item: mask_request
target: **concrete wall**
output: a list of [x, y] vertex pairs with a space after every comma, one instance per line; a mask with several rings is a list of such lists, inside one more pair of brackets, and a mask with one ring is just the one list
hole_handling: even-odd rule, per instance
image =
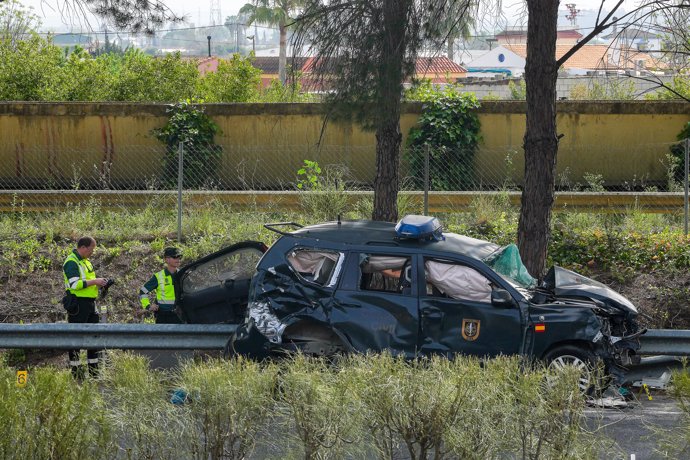
[[[79, 174], [97, 176], [104, 163], [112, 163], [110, 174], [115, 180], [138, 180], [159, 173], [162, 145], [149, 134], [153, 128], [161, 127], [167, 119], [165, 105], [144, 104], [32, 103], [0, 103], [0, 189], [14, 180], [43, 181], [67, 177], [74, 172], [74, 164], [86, 165]], [[296, 170], [304, 159], [315, 159], [324, 164], [344, 162], [353, 165], [358, 179], [367, 180], [373, 178], [375, 166], [375, 136], [348, 122], [330, 122], [324, 125], [323, 107], [317, 104], [210, 104], [205, 109], [223, 131], [215, 140], [224, 147], [222, 176], [233, 177], [238, 176], [238, 165], [245, 161], [262, 170], [259, 186], [275, 181], [294, 181]], [[585, 173], [598, 172], [609, 182], [621, 183], [639, 178], [642, 170], [649, 181], [664, 182], [666, 173], [662, 161], [683, 125], [690, 120], [690, 104], [679, 102], [585, 102], [563, 101], [558, 103], [558, 131], [563, 134], [558, 162], [559, 173], [574, 181], [581, 181]], [[479, 111], [484, 142], [476, 159], [477, 174], [488, 181], [509, 173], [519, 184], [523, 171], [521, 147], [525, 124], [525, 103], [521, 101], [485, 101]], [[421, 104], [409, 104], [405, 109], [401, 122], [402, 132], [406, 135], [420, 114]]]
[[[573, 90], [584, 88], [591, 89], [596, 85], [603, 88], [618, 87], [626, 88], [629, 83], [633, 85], [635, 98], [643, 99], [646, 94], [653, 93], [659, 90], [659, 84], [653, 81], [645, 81], [622, 75], [612, 75], [610, 76], [564, 76], [557, 78], [557, 99], [573, 99]], [[508, 78], [498, 75], [495, 80], [488, 79], [466, 80], [462, 81], [464, 91], [475, 93], [479, 99], [490, 98], [497, 99], [511, 99], [511, 93], [509, 87], [510, 80], [518, 85], [522, 78]], [[673, 76], [654, 77], [665, 83], [673, 82]]]

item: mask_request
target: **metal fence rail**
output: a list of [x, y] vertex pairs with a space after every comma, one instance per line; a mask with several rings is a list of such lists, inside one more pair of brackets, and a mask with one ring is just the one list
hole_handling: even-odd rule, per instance
[[686, 356], [690, 356], [690, 330], [651, 329], [645, 334], [640, 337], [641, 349], [639, 354], [646, 355]]
[[237, 325], [223, 324], [204, 325], [194, 324], [175, 325], [159, 324], [89, 324], [43, 323], [41, 324], [0, 324], [0, 348], [39, 349], [159, 349], [182, 350], [211, 350], [224, 349], [228, 341], [236, 329]]

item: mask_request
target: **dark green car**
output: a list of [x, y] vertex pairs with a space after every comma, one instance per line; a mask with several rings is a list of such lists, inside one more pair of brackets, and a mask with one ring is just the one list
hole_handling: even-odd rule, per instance
[[514, 354], [532, 356], [559, 365], [591, 366], [599, 357], [613, 376], [623, 375], [621, 367], [638, 361], [639, 335], [643, 333], [636, 322], [637, 310], [630, 301], [598, 282], [559, 267], [553, 267], [539, 287], [524, 269], [515, 245], [503, 246], [443, 231], [437, 219], [424, 216], [408, 216], [397, 224], [369, 221], [342, 221], [303, 227], [293, 223], [267, 224], [268, 228], [282, 235], [270, 249], [258, 242], [244, 242], [217, 252], [181, 269], [177, 282], [179, 304], [188, 323], [228, 322], [242, 324], [230, 345], [234, 351], [257, 356], [288, 350], [300, 350], [308, 354], [327, 355], [343, 352], [389, 352], [410, 357], [433, 354], [452, 355], [458, 353], [487, 357]]

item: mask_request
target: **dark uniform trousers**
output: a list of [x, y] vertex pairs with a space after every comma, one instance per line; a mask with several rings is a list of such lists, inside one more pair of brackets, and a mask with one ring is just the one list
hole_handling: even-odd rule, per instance
[[[78, 311], [74, 314], [68, 314], [68, 323], [99, 323], [99, 317], [95, 310], [95, 299], [89, 298], [81, 298], [77, 297]], [[79, 363], [79, 357], [80, 349], [68, 350], [69, 359], [72, 373], [75, 378], [84, 378], [84, 370], [82, 366], [74, 363]], [[100, 350], [87, 349], [87, 363], [90, 376], [96, 376], [98, 371], [99, 359]]]
[[156, 324], [183, 324], [179, 317], [175, 311], [163, 310], [154, 311], [154, 315]]

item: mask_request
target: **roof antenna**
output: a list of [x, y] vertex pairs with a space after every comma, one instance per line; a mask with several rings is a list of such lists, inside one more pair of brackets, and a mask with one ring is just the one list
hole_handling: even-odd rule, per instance
[[340, 227], [341, 223], [341, 216], [339, 213], [337, 216], [337, 223]]

